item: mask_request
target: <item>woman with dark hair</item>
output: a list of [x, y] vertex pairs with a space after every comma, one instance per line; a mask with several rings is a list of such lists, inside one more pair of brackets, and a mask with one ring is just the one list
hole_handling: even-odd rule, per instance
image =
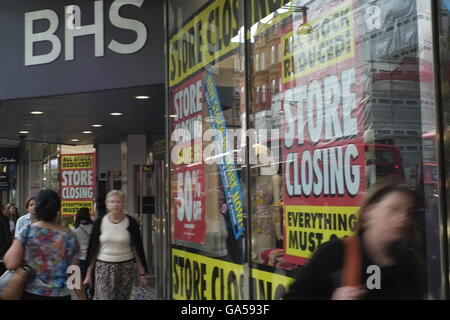
[[74, 230], [77, 237], [80, 248], [80, 255], [79, 260], [82, 278], [84, 279], [87, 267], [86, 262], [86, 255], [89, 243], [90, 233], [91, 235], [93, 223], [91, 219], [89, 209], [85, 207], [78, 209], [77, 213], [75, 217]]
[[[41, 190], [36, 198], [36, 214], [39, 221], [23, 228], [19, 233], [4, 258], [6, 268], [10, 270], [15, 270], [24, 262], [34, 270], [35, 275], [31, 277], [26, 286], [23, 298], [25, 300], [70, 300], [70, 292], [66, 283], [68, 278], [68, 267], [71, 265], [78, 265], [79, 246], [75, 234], [67, 228], [61, 226], [58, 222], [58, 214], [61, 206], [61, 202], [58, 195], [55, 191], [48, 189]], [[85, 293], [81, 290], [74, 289], [80, 299], [85, 299]]]
[[334, 300], [385, 299], [393, 300], [414, 299], [423, 299], [425, 292], [425, 269], [419, 254], [407, 243], [416, 237], [414, 215], [417, 211], [417, 196], [408, 186], [390, 179], [384, 179], [372, 187], [366, 195], [359, 212], [359, 221], [355, 227], [355, 236], [344, 239], [336, 239], [323, 244], [317, 251], [307, 265], [301, 272], [298, 279], [293, 283], [284, 299], [330, 299]]
[[4, 212], [3, 210], [4, 215], [8, 218], [10, 226], [10, 232], [14, 234], [15, 232], [16, 224], [18, 217], [17, 207], [16, 207], [14, 203], [8, 203], [5, 207]]

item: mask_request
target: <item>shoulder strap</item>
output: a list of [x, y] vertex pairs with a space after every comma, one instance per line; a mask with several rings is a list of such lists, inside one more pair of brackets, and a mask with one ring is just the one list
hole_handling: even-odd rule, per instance
[[361, 287], [361, 274], [362, 262], [360, 244], [360, 238], [357, 236], [351, 236], [343, 239], [344, 245], [344, 259], [342, 277], [342, 286]]

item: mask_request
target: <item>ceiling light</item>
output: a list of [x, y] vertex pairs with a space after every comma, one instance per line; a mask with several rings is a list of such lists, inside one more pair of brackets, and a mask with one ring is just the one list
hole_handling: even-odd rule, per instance
[[91, 131], [84, 131], [81, 133], [86, 134], [90, 134], [93, 132]]
[[121, 116], [122, 114], [123, 113], [115, 112], [114, 113], [110, 113], [110, 115], [115, 116]]
[[99, 127], [102, 127], [102, 125], [100, 124], [95, 124], [91, 126], [97, 128]]
[[137, 95], [139, 96], [134, 96], [135, 99], [142, 100], [150, 99], [150, 96], [142, 95]]
[[72, 142], [78, 142], [80, 140], [78, 139], [71, 139]]
[[39, 115], [44, 113], [41, 111], [32, 111], [31, 114], [35, 115]]
[[19, 131], [19, 134], [27, 134], [30, 132], [28, 131], [24, 131], [26, 130], [22, 131]]
[[178, 116], [176, 115], [170, 115], [171, 118], [176, 118]]

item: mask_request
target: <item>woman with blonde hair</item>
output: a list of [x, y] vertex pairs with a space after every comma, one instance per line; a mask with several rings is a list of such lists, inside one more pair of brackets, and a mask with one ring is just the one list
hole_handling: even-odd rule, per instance
[[94, 300], [129, 300], [133, 286], [136, 282], [137, 268], [139, 269], [139, 283], [146, 286], [148, 282], [147, 275], [147, 266], [140, 232], [138, 222], [132, 217], [123, 213], [124, 205], [124, 195], [121, 191], [113, 190], [107, 194], [106, 199], [107, 214], [96, 219], [93, 226], [87, 254], [87, 262], [88, 268], [84, 283], [94, 289]]
[[[317, 251], [307, 265], [301, 272], [298, 279], [291, 285], [289, 292], [285, 295], [284, 299], [315, 299], [354, 300], [365, 299], [370, 300], [381, 299], [386, 300], [423, 299], [425, 292], [425, 271], [422, 259], [418, 253], [410, 244], [415, 237], [416, 233], [414, 221], [414, 215], [417, 211], [417, 195], [406, 185], [390, 178], [382, 180], [373, 186], [366, 195], [360, 209], [360, 217], [355, 229], [355, 236], [344, 239], [336, 239], [323, 244]], [[374, 271], [368, 272], [368, 270], [380, 270], [376, 275], [380, 277], [370, 285], [368, 281]]]

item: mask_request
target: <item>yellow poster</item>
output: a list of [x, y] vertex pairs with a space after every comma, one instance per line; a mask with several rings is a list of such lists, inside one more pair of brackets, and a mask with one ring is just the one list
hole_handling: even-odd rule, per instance
[[[346, 4], [317, 17], [304, 26], [296, 26], [294, 23], [295, 32], [290, 32], [283, 35], [281, 39], [282, 47], [282, 82], [286, 83], [300, 77], [305, 76], [338, 64], [349, 59], [354, 58], [355, 54], [354, 37], [354, 27], [352, 6], [351, 2], [347, 2]], [[299, 27], [309, 31], [301, 33]]]
[[348, 207], [338, 206], [334, 207], [328, 206], [285, 206], [285, 243], [286, 254], [293, 256], [309, 259], [320, 244], [330, 241], [335, 237], [340, 238], [353, 234], [352, 230], [357, 220], [357, 214], [360, 207]]
[[[244, 279], [244, 269], [243, 265], [224, 261], [176, 249], [172, 249], [172, 280], [173, 285], [172, 290], [174, 299], [181, 300], [238, 300], [247, 299], [244, 290], [248, 283]], [[288, 286], [295, 280], [289, 277], [255, 269], [251, 269], [250, 283], [253, 287], [255, 295], [255, 299], [268, 300], [280, 299], [288, 289]]]
[[83, 169], [92, 169], [93, 167], [93, 161], [94, 155], [92, 154], [78, 154], [76, 155], [61, 155], [61, 170]]
[[169, 39], [169, 86], [174, 86], [216, 60], [238, 47], [240, 43], [237, 37], [239, 30], [239, 0], [217, 0], [196, 15], [174, 35]]
[[61, 214], [64, 216], [70, 215], [74, 215], [76, 214], [78, 209], [84, 207], [88, 208], [91, 214], [94, 212], [94, 201], [62, 201], [61, 204]]

